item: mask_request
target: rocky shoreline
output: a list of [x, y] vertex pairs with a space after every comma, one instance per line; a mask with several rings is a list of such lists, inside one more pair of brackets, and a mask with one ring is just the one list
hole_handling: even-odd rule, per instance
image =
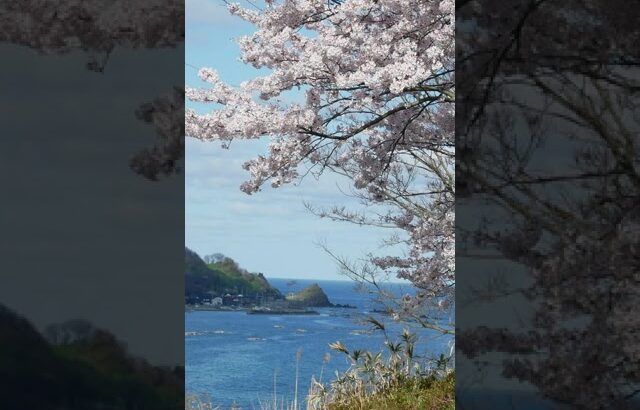
[[269, 303], [257, 305], [255, 304], [238, 304], [234, 305], [220, 304], [188, 304], [184, 307], [186, 312], [197, 311], [219, 311], [234, 312], [243, 311], [249, 314], [278, 315], [318, 315], [319, 313], [311, 308], [325, 308], [356, 309], [356, 307], [348, 304], [334, 304], [330, 302], [327, 296], [317, 283], [298, 292], [290, 294], [283, 300], [277, 300]]
[[[260, 314], [283, 315], [317, 315], [320, 313], [314, 310], [295, 308], [288, 308], [252, 307], [242, 307], [220, 306], [200, 305], [196, 306], [190, 305], [185, 305], [185, 312], [202, 311], [233, 312], [245, 312], [248, 314]], [[338, 304], [330, 306], [330, 308], [349, 309], [356, 309], [356, 306], [346, 305], [340, 305]]]
[[249, 309], [246, 314], [252, 314], [273, 315], [319, 315], [319, 312], [313, 310], [299, 309]]

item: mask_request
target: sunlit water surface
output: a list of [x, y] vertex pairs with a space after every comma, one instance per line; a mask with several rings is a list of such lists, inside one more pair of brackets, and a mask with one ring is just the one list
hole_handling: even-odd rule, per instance
[[[208, 395], [215, 404], [226, 410], [234, 403], [244, 409], [260, 409], [259, 401], [273, 400], [274, 390], [279, 400], [289, 401], [293, 399], [296, 361], [296, 352], [302, 350], [299, 365], [299, 396], [302, 400], [312, 377], [319, 378], [325, 355], [330, 352], [330, 361], [324, 366], [323, 380], [330, 379], [336, 370], [342, 371], [348, 368], [347, 360], [342, 354], [330, 351], [328, 344], [340, 340], [349, 348], [366, 349], [376, 351], [383, 349], [384, 336], [379, 332], [368, 332], [369, 326], [358, 323], [376, 307], [367, 294], [355, 290], [353, 282], [343, 281], [316, 281], [298, 280], [296, 286], [287, 286], [287, 279], [269, 279], [270, 283], [285, 293], [298, 290], [312, 283], [319, 283], [332, 303], [349, 304], [358, 307], [354, 309], [332, 308], [316, 309], [321, 315], [248, 315], [244, 312], [191, 312], [185, 314], [186, 379], [187, 392]], [[424, 330], [418, 330], [419, 338], [417, 349], [418, 354], [438, 354], [447, 350], [449, 340]], [[391, 335], [397, 335], [401, 328], [397, 324], [389, 323]], [[396, 288], [394, 292], [403, 292]]]

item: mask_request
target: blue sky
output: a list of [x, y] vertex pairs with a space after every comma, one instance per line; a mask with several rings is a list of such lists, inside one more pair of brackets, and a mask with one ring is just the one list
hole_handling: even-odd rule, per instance
[[[354, 259], [362, 258], [366, 253], [379, 251], [383, 240], [390, 232], [378, 228], [364, 227], [321, 219], [309, 213], [303, 205], [305, 201], [315, 206], [343, 205], [354, 208], [359, 206], [357, 201], [342, 194], [340, 190], [349, 191], [349, 181], [328, 174], [317, 180], [310, 176], [297, 185], [290, 185], [275, 189], [266, 186], [261, 192], [250, 196], [240, 191], [239, 186], [249, 176], [241, 167], [243, 162], [265, 151], [267, 141], [234, 141], [229, 150], [221, 149], [220, 144], [213, 142], [205, 143], [188, 138], [186, 142], [186, 186], [185, 207], [186, 245], [201, 255], [222, 253], [233, 258], [243, 267], [253, 272], [262, 272], [268, 277], [333, 279], [347, 279], [340, 274], [334, 261], [317, 244], [324, 241], [338, 255]], [[186, 0], [186, 16], [185, 81], [188, 86], [200, 85], [196, 67], [214, 67], [224, 81], [236, 85], [256, 75], [257, 71], [238, 62], [239, 50], [233, 39], [251, 32], [251, 26], [228, 14], [221, 0]]]

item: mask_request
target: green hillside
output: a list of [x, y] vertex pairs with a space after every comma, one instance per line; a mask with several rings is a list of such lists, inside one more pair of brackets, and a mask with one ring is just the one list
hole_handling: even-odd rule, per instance
[[187, 298], [196, 296], [201, 297], [207, 295], [221, 296], [226, 293], [252, 295], [263, 294], [282, 299], [280, 292], [269, 284], [262, 273], [251, 273], [241, 268], [233, 259], [225, 257], [214, 263], [206, 264], [199, 255], [185, 247], [185, 294]]
[[183, 409], [184, 369], [152, 366], [143, 360], [129, 355], [124, 345], [111, 334], [84, 321], [70, 321], [61, 325], [49, 326], [46, 339], [26, 320], [0, 304], [0, 347], [3, 353], [0, 363], [0, 379], [3, 387], [0, 391], [0, 401], [2, 408], [40, 410], [50, 409], [85, 410], [119, 410], [127, 408], [145, 410], [178, 410]]

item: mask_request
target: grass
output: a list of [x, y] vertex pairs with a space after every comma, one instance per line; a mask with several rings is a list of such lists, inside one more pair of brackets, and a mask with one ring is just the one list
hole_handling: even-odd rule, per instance
[[308, 396], [308, 410], [383, 410], [387, 409], [402, 410], [446, 410], [455, 408], [455, 374], [449, 365], [451, 359], [442, 355], [435, 359], [419, 358], [414, 355], [416, 335], [405, 328], [397, 341], [392, 341], [388, 338], [384, 324], [370, 317], [370, 322], [379, 330], [385, 333], [385, 345], [388, 351], [386, 355], [381, 352], [374, 353], [366, 350], [351, 350], [340, 342], [330, 344], [331, 349], [345, 355], [351, 363], [351, 367], [326, 385], [314, 379]]
[[[422, 378], [414, 378], [399, 382], [383, 390], [371, 395], [361, 394], [352, 394], [335, 402], [329, 401], [316, 408], [324, 410], [455, 410], [455, 375], [453, 371], [442, 377], [429, 376]], [[272, 402], [261, 402], [253, 409], [268, 410], [300, 410], [304, 408], [313, 409], [313, 407], [299, 405], [296, 401], [288, 403], [280, 402], [276, 399]], [[193, 396], [188, 396], [186, 410], [224, 410]]]
[[[387, 356], [380, 352], [375, 353], [363, 350], [351, 350], [340, 342], [330, 344], [331, 349], [344, 355], [351, 363], [350, 368], [327, 383], [322, 383], [322, 373], [330, 355], [325, 356], [318, 381], [313, 377], [305, 402], [298, 401], [298, 367], [301, 356], [300, 349], [296, 354], [296, 366], [294, 400], [288, 403], [278, 401], [275, 386], [275, 373], [273, 401], [259, 401], [259, 410], [348, 410], [455, 410], [455, 373], [449, 365], [450, 358], [440, 355], [438, 359], [420, 360], [414, 355], [416, 335], [405, 329], [397, 342], [391, 342], [387, 337], [384, 325], [372, 319], [376, 327], [385, 333]], [[187, 406], [187, 410], [209, 410], [217, 408], [202, 406]]]
[[391, 409], [404, 410], [455, 410], [455, 376], [453, 372], [441, 379], [431, 377], [419, 381], [411, 380], [370, 396], [361, 395], [353, 397], [349, 400], [338, 403], [327, 403], [325, 409], [330, 410], [387, 410]]

